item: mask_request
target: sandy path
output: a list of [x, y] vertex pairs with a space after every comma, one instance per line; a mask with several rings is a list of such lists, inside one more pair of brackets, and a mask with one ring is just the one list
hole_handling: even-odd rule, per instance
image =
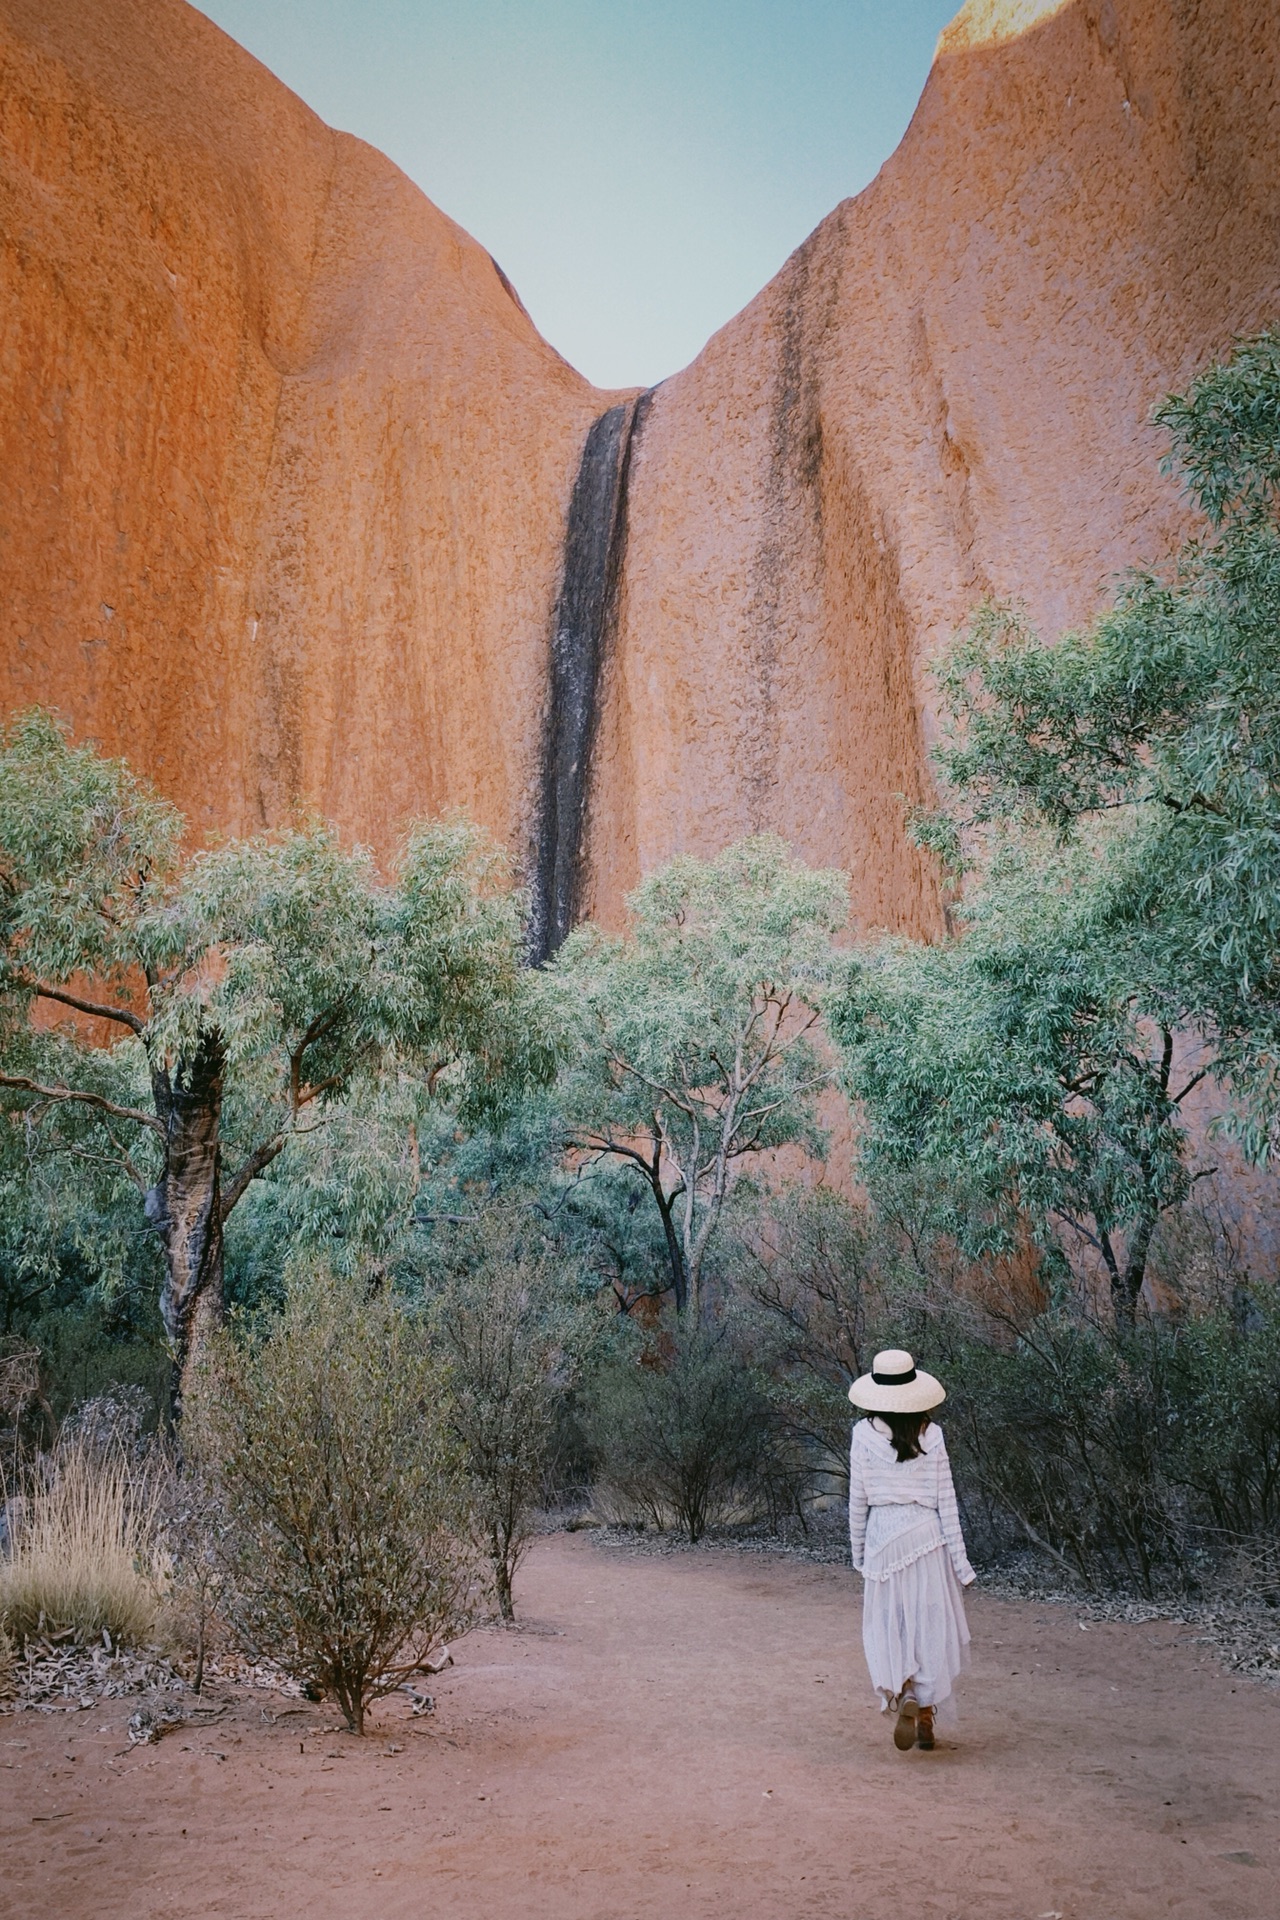
[[118, 1758], [127, 1708], [0, 1719], [0, 1913], [63, 1920], [294, 1920], [826, 1920], [1153, 1920], [1261, 1920], [1280, 1911], [1280, 1694], [1224, 1675], [1176, 1624], [1079, 1626], [1069, 1609], [973, 1598], [975, 1657], [955, 1738], [934, 1754], [897, 1755], [865, 1687], [852, 1576], [842, 1569], [719, 1552], [653, 1557], [602, 1550], [582, 1535], [539, 1542], [520, 1582], [526, 1630], [473, 1634], [438, 1683], [436, 1718], [418, 1723], [387, 1706], [365, 1743], [331, 1731], [333, 1715], [312, 1708], [267, 1725], [260, 1700], [239, 1703], [207, 1728]]

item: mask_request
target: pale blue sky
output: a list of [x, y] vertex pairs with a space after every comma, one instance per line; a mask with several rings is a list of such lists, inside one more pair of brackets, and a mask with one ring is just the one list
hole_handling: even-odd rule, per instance
[[902, 136], [923, 86], [937, 35], [960, 0], [204, 0], [203, 10], [331, 122], [377, 145], [495, 255], [549, 341], [600, 385], [651, 384], [689, 362], [709, 336], [747, 302], [834, 204], [867, 184]]

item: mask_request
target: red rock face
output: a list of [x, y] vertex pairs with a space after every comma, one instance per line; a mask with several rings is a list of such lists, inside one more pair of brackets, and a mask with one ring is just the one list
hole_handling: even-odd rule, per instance
[[[146, 770], [188, 810], [197, 832], [253, 830], [310, 803], [384, 850], [406, 817], [463, 804], [527, 858], [537, 837], [550, 644], [570, 495], [589, 424], [610, 405], [542, 342], [486, 254], [379, 155], [325, 125], [182, 0], [0, 0], [0, 586], [0, 706], [46, 701]], [[1186, 522], [1148, 418], [1153, 401], [1280, 306], [1280, 11], [1271, 0], [1196, 7], [1176, 0], [973, 0], [947, 32], [910, 132], [873, 186], [832, 213], [765, 291], [643, 409], [627, 472], [626, 531], [595, 736], [581, 904], [612, 920], [638, 874], [679, 848], [709, 853], [749, 829], [776, 828], [807, 858], [851, 868], [860, 922], [928, 933], [941, 919], [931, 882], [903, 832], [903, 802], [927, 791], [928, 660], [985, 592], [1019, 596], [1048, 632], [1089, 614], [1121, 567], [1168, 551]]]
[[565, 508], [587, 426], [606, 401], [543, 343], [487, 254], [374, 150], [326, 126], [247, 54], [181, 0], [4, 0], [0, 7], [0, 379], [0, 573], [3, 585], [1, 706], [50, 701], [111, 750], [125, 753], [187, 809], [197, 832], [251, 830], [310, 804], [385, 849], [406, 817], [460, 804], [513, 838], [531, 810], [544, 692], [548, 613], [557, 585]]
[[923, 793], [930, 704], [927, 662], [984, 594], [1018, 597], [1047, 634], [1089, 615], [1124, 566], [1162, 558], [1186, 529], [1176, 481], [1159, 476], [1163, 439], [1148, 424], [1151, 405], [1232, 341], [1280, 314], [1280, 8], [1271, 0], [1199, 8], [1170, 0], [973, 0], [947, 32], [905, 141], [868, 190], [838, 208], [690, 368], [657, 390], [632, 458], [625, 592], [591, 808], [594, 901], [611, 918], [633, 877], [677, 849], [704, 850], [757, 827], [777, 828], [811, 861], [851, 868], [860, 920], [925, 933], [939, 925], [933, 890], [902, 830], [902, 801]]

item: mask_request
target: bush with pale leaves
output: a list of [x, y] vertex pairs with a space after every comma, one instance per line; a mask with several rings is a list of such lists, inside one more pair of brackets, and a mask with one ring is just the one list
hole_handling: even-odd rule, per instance
[[419, 1325], [392, 1300], [323, 1274], [295, 1276], [283, 1312], [263, 1331], [241, 1340], [226, 1332], [217, 1341], [183, 1436], [208, 1477], [218, 1508], [216, 1547], [226, 1577], [221, 1604], [239, 1645], [335, 1699], [353, 1731], [362, 1732], [367, 1707], [421, 1671], [434, 1650], [470, 1619], [475, 1585], [467, 1479], [449, 1435], [447, 1383]]

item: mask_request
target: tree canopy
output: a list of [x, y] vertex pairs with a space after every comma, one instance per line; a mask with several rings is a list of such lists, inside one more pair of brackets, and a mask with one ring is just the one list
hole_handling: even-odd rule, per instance
[[1207, 525], [1184, 549], [1170, 577], [1140, 571], [1124, 583], [1112, 608], [1090, 627], [1044, 646], [1013, 608], [987, 607], [943, 666], [939, 681], [955, 727], [938, 758], [959, 819], [1045, 822], [1062, 841], [1079, 840], [1109, 816], [1118, 826], [1100, 845], [1089, 938], [1127, 949], [1133, 970], [1158, 983], [1175, 1016], [1198, 1029], [1246, 1105], [1245, 1141], [1257, 1155], [1270, 1150], [1280, 1105], [1276, 1047], [1280, 1036], [1280, 560], [1280, 332], [1248, 340], [1155, 413], [1173, 439], [1170, 462], [1182, 475]]
[[937, 671], [948, 734], [936, 757], [943, 780], [941, 812], [917, 822], [918, 836], [969, 882], [955, 912], [956, 935], [931, 949], [888, 943], [862, 957], [832, 1015], [853, 1090], [869, 1114], [868, 1159], [949, 1167], [960, 1189], [984, 1202], [965, 1225], [970, 1244], [1026, 1221], [1050, 1245], [1060, 1231], [1094, 1248], [1105, 1266], [1118, 1319], [1132, 1321], [1157, 1221], [1190, 1187], [1182, 1101], [1210, 1069], [1228, 1077], [1245, 1104], [1240, 1126], [1255, 1154], [1266, 1153], [1280, 1111], [1277, 943], [1280, 920], [1280, 334], [1255, 338], [1157, 411], [1207, 529], [1185, 547], [1169, 577], [1135, 572], [1092, 626], [1045, 645], [1013, 607], [985, 606]]
[[870, 1175], [913, 1168], [933, 1175], [951, 1233], [973, 1255], [1011, 1247], [1029, 1230], [1047, 1251], [1059, 1244], [1098, 1255], [1119, 1321], [1132, 1323], [1156, 1227], [1163, 1213], [1186, 1198], [1190, 1183], [1181, 1103], [1203, 1077], [1203, 1068], [1188, 1064], [1158, 1000], [1091, 936], [1092, 863], [1042, 846], [1033, 862], [1025, 841], [996, 860], [984, 886], [967, 897], [959, 936], [933, 947], [892, 940], [860, 955], [831, 1010], [832, 1031], [844, 1050], [848, 1086], [864, 1110], [863, 1164]]
[[613, 1160], [629, 1170], [660, 1215], [674, 1300], [698, 1315], [704, 1262], [736, 1170], [747, 1157], [815, 1137], [817, 1096], [833, 1073], [818, 1044], [818, 997], [835, 970], [833, 938], [847, 922], [848, 898], [844, 876], [805, 868], [777, 838], [760, 837], [739, 843], [708, 863], [683, 855], [644, 881], [629, 899], [630, 938], [616, 938], [589, 926], [570, 936], [553, 971], [567, 998], [572, 1044], [561, 1088], [569, 1143], [586, 1160]]
[[[461, 819], [417, 827], [407, 838], [394, 882], [381, 880], [367, 851], [345, 848], [319, 823], [183, 856], [181, 818], [123, 764], [71, 743], [51, 716], [36, 711], [11, 721], [0, 740], [0, 1086], [47, 1145], [112, 1164], [135, 1186], [166, 1257], [161, 1309], [179, 1370], [202, 1326], [221, 1313], [224, 1223], [253, 1180], [361, 1081], [403, 1068], [432, 1088], [442, 1081], [477, 1108], [552, 1071], [553, 1053], [520, 963], [521, 918], [498, 851]], [[84, 1026], [49, 1030], [30, 1018], [37, 1004], [101, 1022], [116, 1044], [96, 1047]]]

